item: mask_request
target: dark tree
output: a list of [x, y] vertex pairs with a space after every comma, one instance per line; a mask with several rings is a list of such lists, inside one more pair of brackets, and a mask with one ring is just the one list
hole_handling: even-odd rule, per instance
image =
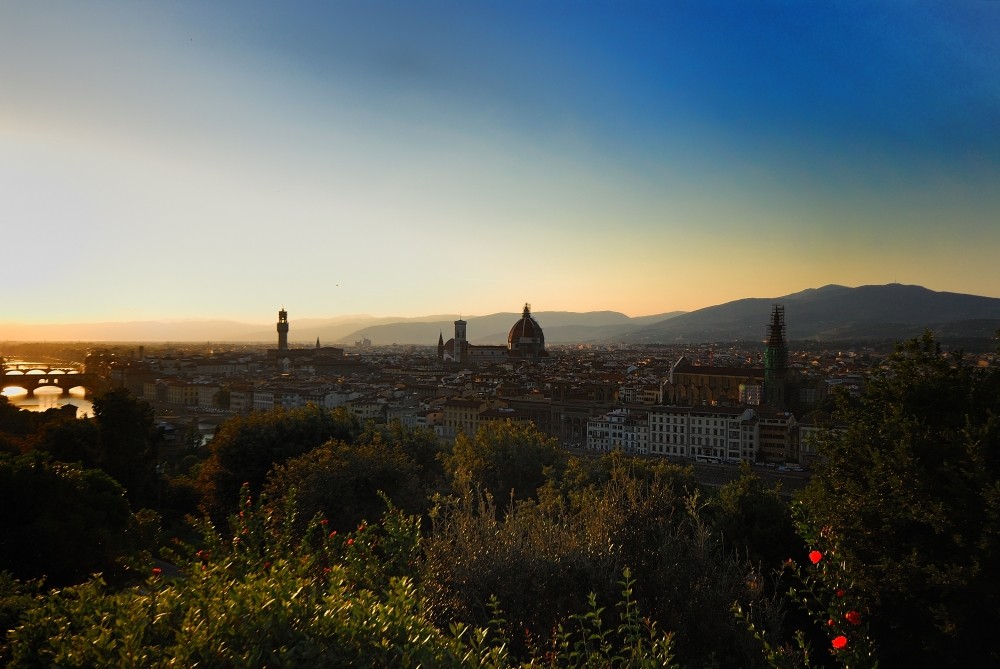
[[42, 415], [36, 412], [23, 411], [13, 404], [4, 396], [0, 394], [0, 451], [14, 454], [28, 451], [33, 449], [37, 442], [37, 430]]
[[118, 560], [129, 551], [126, 533], [131, 515], [122, 487], [102, 471], [50, 461], [45, 454], [37, 452], [18, 456], [0, 456], [0, 571], [6, 570], [23, 579], [46, 577], [49, 585], [61, 585], [83, 581], [93, 572], [112, 572], [118, 569]]
[[216, 436], [209, 444], [211, 455], [201, 466], [198, 482], [202, 495], [202, 505], [206, 511], [220, 518], [236, 508], [241, 487], [245, 483], [249, 484], [251, 493], [258, 494], [262, 488], [268, 473], [274, 465], [283, 463], [290, 458], [304, 454], [332, 439], [352, 443], [359, 432], [356, 420], [342, 409], [331, 411], [312, 405], [303, 408], [259, 413], [232, 418], [221, 425]]
[[74, 420], [55, 422], [45, 426], [41, 432], [37, 448], [50, 454], [53, 460], [71, 463], [78, 463], [85, 468], [99, 467], [103, 462], [100, 430], [95, 422], [90, 420]]
[[713, 527], [730, 549], [738, 550], [767, 571], [779, 568], [785, 559], [802, 554], [803, 541], [797, 536], [788, 503], [782, 499], [778, 488], [766, 486], [747, 463], [742, 463], [739, 478], [721, 487], [710, 505]]
[[113, 389], [96, 397], [93, 402], [93, 409], [100, 437], [99, 466], [125, 487], [130, 502], [135, 506], [153, 506], [155, 502], [156, 465], [158, 436], [154, 428], [154, 409], [146, 401], [134, 398], [127, 389]]
[[827, 435], [819, 451], [827, 460], [814, 477], [803, 498], [806, 517], [816, 533], [833, 537], [856, 583], [858, 593], [872, 608], [871, 628], [884, 666], [980, 666], [1000, 664], [1000, 655], [994, 642], [995, 614], [1000, 608], [1000, 375], [996, 370], [966, 366], [958, 354], [944, 354], [930, 333], [899, 346], [859, 400], [845, 402], [840, 409], [848, 427], [843, 432]]
[[415, 464], [424, 487], [429, 491], [435, 491], [443, 485], [446, 474], [443, 461], [444, 451], [433, 429], [408, 430], [397, 420], [386, 426], [370, 425], [358, 439], [359, 443], [385, 444], [389, 447], [401, 449]]
[[214, 394], [212, 399], [214, 407], [224, 410], [228, 410], [230, 407], [231, 392], [226, 388], [222, 388]]
[[376, 522], [388, 509], [379, 493], [386, 494], [395, 506], [409, 513], [422, 513], [427, 505], [415, 463], [401, 448], [381, 442], [350, 444], [338, 441], [331, 441], [302, 455], [288, 460], [273, 469], [264, 488], [273, 516], [284, 523], [283, 513], [287, 494], [293, 495], [298, 513], [296, 527], [302, 529], [307, 521], [319, 512], [328, 519], [331, 529], [342, 531], [353, 529], [363, 521]]
[[447, 466], [457, 487], [480, 486], [500, 499], [506, 499], [512, 494], [517, 498], [532, 497], [549, 478], [560, 476], [566, 465], [567, 456], [556, 440], [543, 434], [532, 424], [518, 424], [507, 421], [498, 421], [481, 426], [474, 438], [459, 433]]

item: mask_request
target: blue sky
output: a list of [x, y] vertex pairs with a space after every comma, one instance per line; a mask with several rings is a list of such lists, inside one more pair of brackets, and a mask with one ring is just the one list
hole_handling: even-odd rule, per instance
[[947, 2], [698, 2], [187, 2], [0, 2], [0, 216], [6, 275], [0, 299], [0, 321], [27, 323], [203, 318], [267, 321], [280, 304], [300, 318], [364, 313], [385, 316], [516, 311], [527, 301], [537, 310], [619, 310], [632, 316], [693, 309], [744, 297], [777, 296], [824, 284], [914, 283], [931, 289], [1000, 296], [1000, 1]]

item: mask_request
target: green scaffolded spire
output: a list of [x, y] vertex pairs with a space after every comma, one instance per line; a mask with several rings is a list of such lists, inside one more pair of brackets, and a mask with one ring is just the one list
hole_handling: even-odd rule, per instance
[[786, 408], [785, 395], [785, 386], [788, 367], [788, 354], [785, 336], [785, 330], [784, 309], [783, 305], [773, 305], [764, 355], [764, 403], [773, 408], [782, 410]]

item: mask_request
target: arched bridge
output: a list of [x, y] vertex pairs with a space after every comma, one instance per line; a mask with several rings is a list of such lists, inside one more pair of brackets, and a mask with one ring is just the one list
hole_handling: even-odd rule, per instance
[[94, 390], [98, 385], [101, 379], [99, 375], [80, 372], [74, 368], [4, 367], [0, 376], [0, 391], [14, 387], [19, 387], [27, 390], [29, 396], [33, 396], [36, 389], [44, 387], [54, 387], [61, 389], [61, 395], [67, 395], [72, 388], [83, 387], [89, 390]]

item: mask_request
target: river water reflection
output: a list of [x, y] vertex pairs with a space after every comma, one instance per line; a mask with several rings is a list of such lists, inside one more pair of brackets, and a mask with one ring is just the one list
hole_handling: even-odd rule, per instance
[[[71, 389], [67, 395], [62, 395], [61, 389], [54, 387], [37, 388], [33, 396], [29, 396], [26, 390], [21, 388], [9, 388], [1, 391], [11, 404], [23, 410], [44, 412], [49, 409], [56, 408], [71, 404], [77, 407], [77, 418], [93, 417], [93, 405], [82, 388]], [[6, 359], [8, 369], [17, 367], [26, 368], [36, 367], [41, 368], [47, 367], [48, 363], [35, 363], [14, 359]]]
[[91, 401], [87, 399], [82, 391], [74, 389], [66, 396], [61, 395], [60, 389], [50, 388], [42, 388], [35, 391], [34, 397], [29, 397], [26, 392], [14, 395], [8, 395], [9, 390], [4, 392], [10, 403], [22, 410], [35, 411], [45, 411], [49, 409], [56, 408], [71, 404], [77, 406], [77, 418], [93, 417], [93, 406]]

